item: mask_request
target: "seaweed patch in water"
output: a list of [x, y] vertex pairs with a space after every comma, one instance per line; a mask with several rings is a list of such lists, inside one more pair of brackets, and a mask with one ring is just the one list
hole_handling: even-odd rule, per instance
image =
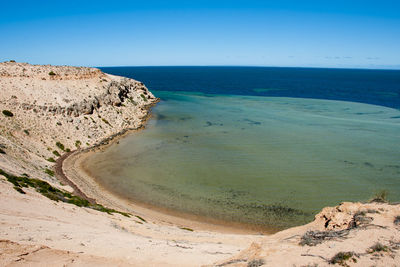
[[180, 117], [179, 119], [180, 121], [184, 121], [194, 119], [192, 117], [188, 116], [184, 117]]
[[368, 162], [364, 162], [364, 165], [369, 167], [373, 168], [374, 166], [372, 163]]
[[[210, 205], [215, 207], [210, 214], [210, 209], [203, 209], [202, 205], [196, 206], [195, 213], [204, 216], [211, 216], [216, 219], [227, 220], [227, 217], [231, 221], [262, 226], [273, 227], [280, 230], [303, 224], [312, 220], [312, 213], [303, 211], [298, 209], [292, 208], [282, 203], [265, 204], [255, 203], [238, 203], [237, 198], [247, 197], [249, 193], [238, 190], [227, 190], [223, 193], [229, 195], [222, 199], [217, 199], [206, 197], [196, 197], [192, 195], [180, 192], [168, 187], [142, 181], [140, 182], [159, 192], [163, 195], [167, 197], [164, 202], [158, 204], [167, 208], [177, 209], [177, 208], [184, 212], [191, 212], [194, 210], [188, 210], [184, 207], [179, 208], [172, 204], [168, 204], [168, 199], [170, 197], [184, 199], [183, 203], [195, 203], [195, 205], [202, 203], [208, 203], [204, 207], [210, 206]], [[218, 208], [225, 207], [222, 209]]]
[[206, 127], [208, 127], [213, 125], [213, 123], [209, 121], [207, 121], [206, 124], [205, 128]]
[[169, 118], [165, 115], [161, 114], [157, 114], [156, 116], [157, 120], [166, 120]]
[[248, 122], [249, 125], [261, 125], [261, 122], [256, 121], [249, 119], [244, 119], [244, 121]]

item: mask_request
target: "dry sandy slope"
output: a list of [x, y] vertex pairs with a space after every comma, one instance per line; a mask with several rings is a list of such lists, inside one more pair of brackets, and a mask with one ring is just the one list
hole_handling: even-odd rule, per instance
[[[317, 215], [315, 221], [307, 225], [289, 229], [269, 236], [232, 234], [196, 230], [192, 232], [182, 229], [167, 216], [160, 218], [145, 210], [126, 209], [133, 214], [130, 218], [117, 214], [111, 215], [88, 208], [80, 208], [71, 204], [52, 201], [31, 189], [24, 188], [26, 194], [19, 194], [4, 176], [0, 176], [0, 266], [24, 265], [37, 266], [196, 266], [206, 265], [222, 266], [326, 266], [337, 252], [355, 252], [354, 256], [341, 264], [364, 266], [399, 266], [400, 226], [394, 222], [400, 214], [400, 206], [381, 203], [345, 203], [337, 207], [327, 208]], [[16, 175], [26, 173], [33, 177], [47, 180], [57, 187], [72, 190], [67, 186], [62, 186], [53, 176], [44, 173], [46, 168], [51, 169], [54, 163], [45, 160], [51, 157], [57, 158], [52, 151], [64, 154], [63, 150], [56, 146], [56, 142], [61, 142], [65, 148], [75, 149], [78, 139], [80, 148], [97, 144], [103, 139], [127, 129], [136, 129], [142, 125], [148, 113], [148, 106], [158, 101], [142, 83], [129, 79], [105, 74], [97, 69], [59, 66], [38, 66], [21, 63], [0, 63], [0, 110], [10, 110], [15, 116], [8, 117], [0, 113], [0, 147], [6, 154], [0, 154], [0, 169]], [[312, 246], [298, 244], [308, 230], [320, 231], [317, 236], [333, 235], [337, 237]], [[371, 252], [369, 248], [377, 242], [383, 245], [384, 251]], [[124, 203], [107, 202], [112, 206], [125, 210]], [[99, 195], [95, 195], [98, 200], [107, 195], [98, 189]], [[313, 243], [313, 233], [307, 241]], [[134, 215], [142, 216], [144, 220]]]
[[[338, 206], [325, 208], [316, 216], [314, 221], [306, 225], [285, 230], [264, 238], [262, 242], [255, 242], [247, 249], [229, 259], [217, 263], [218, 266], [325, 266], [332, 265], [331, 259], [341, 252], [350, 252], [355, 254], [348, 259], [335, 264], [346, 266], [400, 266], [400, 216], [400, 204], [392, 205], [385, 203], [355, 203], [345, 202]], [[383, 251], [376, 251], [370, 248], [377, 244], [382, 244]], [[321, 237], [325, 235], [325, 239], [314, 239], [311, 237]], [[309, 233], [308, 238], [304, 239], [306, 233]], [[399, 221], [394, 223], [397, 216]], [[300, 246], [302, 241], [306, 244]], [[326, 237], [328, 234], [332, 238]]]
[[[79, 266], [83, 263], [90, 265], [98, 265], [110, 266], [110, 263], [123, 265], [144, 266], [198, 266], [211, 263], [233, 255], [249, 245], [252, 239], [250, 236], [232, 235], [220, 235], [213, 233], [195, 233], [172, 226], [159, 226], [149, 221], [145, 223], [136, 217], [128, 218], [117, 214], [111, 215], [86, 208], [79, 208], [73, 205], [49, 200], [29, 188], [26, 195], [21, 194], [14, 190], [7, 181], [1, 180], [0, 185], [0, 224], [1, 232], [0, 239], [15, 242], [19, 245], [7, 246], [16, 248], [18, 252], [0, 245], [0, 262], [6, 262], [14, 264], [29, 263], [40, 260], [39, 265], [45, 263], [49, 266], [64, 266], [51, 253], [57, 254], [62, 253], [66, 259]], [[46, 246], [49, 257], [33, 257], [35, 253], [31, 253], [27, 256], [17, 256], [30, 251], [31, 246]], [[103, 263], [99, 265], [99, 258], [105, 258]]]

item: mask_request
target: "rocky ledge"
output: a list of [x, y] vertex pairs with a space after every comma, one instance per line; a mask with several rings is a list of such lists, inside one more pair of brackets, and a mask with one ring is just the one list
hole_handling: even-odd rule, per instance
[[18, 175], [25, 173], [44, 176], [50, 181], [57, 182], [52, 176], [54, 161], [64, 153], [79, 148], [84, 148], [97, 144], [107, 137], [116, 135], [123, 130], [139, 128], [148, 114], [149, 107], [158, 101], [141, 82], [131, 79], [107, 74], [95, 68], [42, 65], [33, 65], [25, 63], [5, 62], [0, 64], [0, 86], [1, 90], [0, 101], [0, 145], [2, 153], [0, 157], [0, 168]]

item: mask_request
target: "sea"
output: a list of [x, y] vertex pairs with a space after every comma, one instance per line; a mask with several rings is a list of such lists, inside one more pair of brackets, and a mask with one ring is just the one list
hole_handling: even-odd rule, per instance
[[102, 72], [129, 77], [143, 82], [155, 96], [162, 100], [152, 109], [152, 117], [144, 130], [132, 133], [113, 145], [87, 159], [86, 167], [99, 183], [112, 192], [129, 200], [176, 212], [184, 216], [188, 214], [273, 231], [277, 231], [312, 221], [314, 217], [323, 207], [337, 205], [344, 201], [367, 201], [379, 192], [386, 191], [391, 202], [400, 201], [400, 71], [393, 70], [252, 67], [101, 67]]

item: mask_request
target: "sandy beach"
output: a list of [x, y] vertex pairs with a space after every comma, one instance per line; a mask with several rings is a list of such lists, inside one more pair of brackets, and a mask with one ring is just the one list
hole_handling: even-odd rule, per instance
[[5, 266], [255, 266], [326, 266], [334, 264], [345, 266], [400, 266], [400, 204], [388, 204], [381, 198], [369, 203], [343, 203], [335, 207], [327, 207], [315, 216], [315, 220], [309, 224], [266, 235], [242, 227], [182, 214], [174, 214], [169, 211], [120, 198], [101, 187], [84, 167], [85, 159], [93, 153], [98, 153], [108, 145], [117, 145], [118, 139], [144, 126], [151, 106], [158, 101], [143, 84], [131, 79], [105, 74], [96, 69], [53, 66], [30, 65], [23, 63], [8, 62], [0, 64], [0, 83], [5, 93], [1, 95], [0, 110], [9, 110], [12, 115], [1, 114], [0, 140], [1, 144], [0, 165], [2, 172], [0, 176], [0, 265]]
[[[210, 231], [224, 233], [247, 234], [261, 234], [256, 229], [252, 230], [250, 226], [220, 221], [198, 216], [191, 214], [182, 213], [148, 205], [130, 200], [124, 199], [109, 191], [96, 182], [95, 178], [90, 175], [90, 171], [85, 168], [85, 159], [93, 153], [105, 148], [104, 147], [81, 152], [77, 151], [71, 154], [61, 162], [63, 172], [68, 180], [75, 184], [77, 188], [85, 192], [85, 197], [96, 200], [103, 205], [112, 208], [130, 213], [136, 214], [144, 218], [148, 218], [158, 224], [162, 224], [173, 225], [185, 228]], [[269, 233], [264, 230], [264, 234]]]

